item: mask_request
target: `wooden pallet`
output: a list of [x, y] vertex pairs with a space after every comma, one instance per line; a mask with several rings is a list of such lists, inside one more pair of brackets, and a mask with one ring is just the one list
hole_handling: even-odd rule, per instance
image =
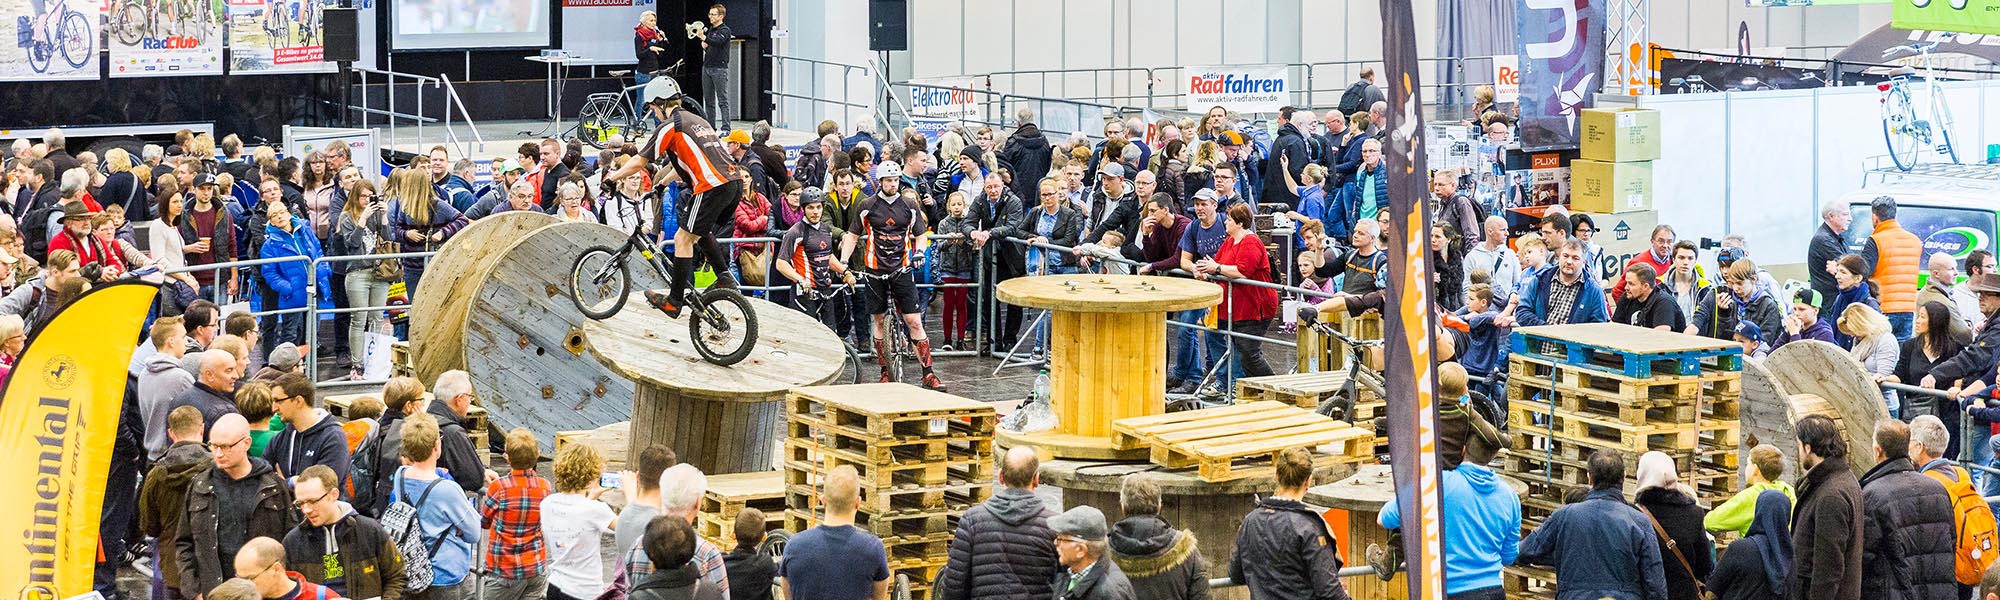
[[[961, 512], [991, 496], [993, 492], [993, 482], [950, 486], [905, 488], [889, 490], [860, 489], [860, 512], [875, 514]], [[821, 490], [815, 487], [789, 484], [786, 488], [786, 505], [793, 508], [806, 507], [817, 509], [821, 504]]]
[[882, 465], [979, 460], [992, 455], [994, 446], [991, 434], [969, 435], [957, 438], [876, 439], [857, 435], [853, 431], [840, 428], [825, 427], [821, 421], [807, 417], [792, 417], [786, 425], [787, 442], [804, 443], [813, 452], [836, 451], [859, 457], [861, 461]]
[[[1298, 373], [1257, 377], [1248, 377], [1237, 379], [1237, 402], [1274, 401], [1308, 410], [1314, 409], [1324, 400], [1339, 392], [1348, 382], [1348, 370]], [[1363, 388], [1357, 384], [1357, 391]]]
[[783, 474], [776, 470], [707, 476], [707, 489], [699, 506], [697, 528], [701, 535], [724, 547], [723, 541], [733, 541], [737, 515], [746, 508], [754, 508], [766, 514], [766, 530], [782, 529], [784, 524], [782, 514], [786, 508]]
[[[1514, 431], [1511, 437], [1509, 455], [1520, 455], [1536, 457], [1545, 457], [1577, 464], [1587, 461], [1590, 455], [1606, 446], [1593, 442], [1572, 440], [1560, 437], [1550, 437], [1546, 430], [1536, 428], [1532, 431]], [[1647, 451], [1660, 451], [1678, 460], [1684, 457], [1693, 457], [1694, 463], [1727, 470], [1737, 469], [1740, 462], [1739, 448], [1703, 443], [1694, 448], [1683, 449], [1671, 448], [1654, 448]], [[1625, 453], [1628, 466], [1636, 467], [1637, 457], [1641, 454], [1621, 449]]]
[[1506, 598], [1515, 599], [1552, 600], [1556, 597], [1556, 573], [1552, 570], [1540, 567], [1510, 566], [1503, 570], [1503, 585]]
[[[1298, 370], [1303, 371], [1343, 371], [1348, 368], [1349, 344], [1338, 338], [1321, 335], [1313, 328], [1300, 328], [1298, 335]], [[1371, 314], [1355, 317], [1342, 314], [1334, 325], [1342, 334], [1356, 340], [1378, 340], [1383, 338], [1383, 322], [1380, 314]], [[1372, 356], [1364, 353], [1364, 367], [1380, 372], [1382, 365], [1375, 363]]]
[[913, 460], [883, 463], [871, 460], [862, 453], [815, 444], [812, 440], [788, 439], [785, 444], [783, 484], [817, 486], [831, 469], [843, 465], [854, 466], [863, 487], [886, 489], [914, 486], [936, 486], [992, 481], [996, 466], [992, 455], [955, 456], [933, 461]]
[[[948, 535], [955, 531], [962, 512], [906, 513], [879, 515], [864, 512], [857, 514], [856, 526], [885, 540], [923, 540], [942, 534]], [[783, 521], [787, 530], [800, 532], [818, 525], [822, 520], [823, 510], [794, 507], [785, 511]]]
[[1516, 328], [1511, 340], [1512, 354], [1541, 358], [1558, 363], [1643, 379], [1658, 374], [1693, 376], [1708, 371], [1741, 371], [1741, 347], [1728, 341], [1612, 323], [1592, 323]]
[[1269, 467], [1265, 459], [1290, 448], [1339, 445], [1337, 452], [1315, 455], [1315, 465], [1347, 462], [1366, 462], [1374, 460], [1375, 432], [1281, 403], [1265, 401], [1217, 408], [1121, 419], [1113, 423], [1117, 446], [1131, 448], [1150, 447], [1152, 462], [1170, 468], [1198, 467], [1198, 476], [1206, 481], [1217, 482], [1264, 474]]
[[1642, 453], [1649, 450], [1683, 449], [1692, 450], [1705, 441], [1718, 446], [1733, 447], [1737, 445], [1740, 426], [1737, 421], [1722, 419], [1704, 419], [1680, 423], [1666, 423], [1658, 422], [1635, 424], [1602, 415], [1573, 411], [1536, 402], [1510, 402], [1508, 423], [1512, 430], [1530, 433], [1539, 433], [1557, 439], [1597, 444], [1602, 446]]
[[963, 439], [969, 436], [990, 436], [998, 419], [995, 409], [989, 404], [905, 384], [891, 383], [808, 387], [791, 390], [787, 400], [787, 415], [793, 419], [808, 418], [824, 428], [846, 432], [857, 437], [906, 441], [924, 439]]
[[1721, 397], [1741, 395], [1741, 371], [1706, 370], [1692, 375], [1657, 373], [1647, 376], [1630, 376], [1588, 366], [1580, 366], [1541, 356], [1510, 354], [1509, 358], [1510, 382], [1519, 381], [1547, 389], [1598, 396], [1607, 400], [1632, 403], [1669, 402], [1698, 395]]
[[417, 377], [414, 367], [410, 350], [410, 345], [408, 341], [396, 341], [391, 344], [391, 376], [402, 376]]
[[567, 444], [580, 443], [595, 447], [606, 457], [607, 469], [623, 469], [627, 463], [628, 443], [630, 428], [630, 421], [621, 421], [590, 430], [560, 431], [556, 433], [556, 447], [558, 454]]

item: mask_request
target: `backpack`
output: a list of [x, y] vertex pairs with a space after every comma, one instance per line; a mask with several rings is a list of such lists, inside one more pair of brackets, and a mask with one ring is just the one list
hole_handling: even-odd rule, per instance
[[400, 469], [393, 479], [390, 506], [384, 511], [380, 523], [396, 545], [403, 559], [406, 580], [405, 591], [412, 594], [424, 592], [430, 587], [433, 576], [431, 559], [444, 541], [446, 534], [441, 534], [436, 541], [426, 545], [421, 538], [421, 527], [418, 512], [433, 490], [445, 478], [441, 477], [428, 483], [414, 505], [407, 503], [396, 497], [402, 482], [402, 475]]
[[1343, 114], [1350, 115], [1364, 109], [1367, 87], [1371, 84], [1366, 80], [1359, 80], [1344, 91], [1337, 106], [1338, 110]]
[[364, 437], [355, 450], [351, 451], [350, 494], [351, 505], [359, 511], [372, 516], [381, 516], [373, 509], [376, 505], [376, 484], [379, 476], [376, 455], [386, 428], [379, 425], [374, 430]]
[[1969, 474], [1963, 467], [1948, 463], [1942, 463], [1949, 471], [1935, 470], [1927, 466], [1922, 472], [1941, 483], [1952, 499], [1953, 511], [1959, 520], [1954, 524], [1957, 537], [1955, 544], [1955, 578], [1960, 584], [1971, 585], [1977, 584], [1986, 568], [2000, 555], [2000, 535], [1994, 514], [1989, 506], [1971, 484]]
[[19, 225], [21, 234], [24, 240], [24, 248], [27, 254], [38, 262], [46, 263], [49, 242], [51, 237], [49, 229], [49, 218], [63, 210], [60, 201], [42, 206], [36, 206], [29, 211]]

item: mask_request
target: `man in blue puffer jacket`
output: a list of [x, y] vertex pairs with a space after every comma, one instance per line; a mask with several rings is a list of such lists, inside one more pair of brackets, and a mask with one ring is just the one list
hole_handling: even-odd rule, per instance
[[[313, 260], [324, 257], [321, 245], [303, 219], [293, 215], [283, 202], [270, 202], [264, 207], [267, 219], [260, 257], [266, 259], [302, 256]], [[301, 261], [287, 261], [261, 265], [260, 272], [264, 281], [276, 292], [278, 309], [293, 309], [306, 307], [309, 263]], [[304, 319], [313, 315], [293, 313], [280, 316], [276, 331], [266, 333], [274, 345], [289, 342], [303, 346], [310, 344], [303, 336]], [[322, 291], [331, 290], [329, 279], [331, 269], [329, 264], [321, 263], [313, 269], [311, 285]], [[318, 308], [332, 309], [330, 293], [319, 293]]]

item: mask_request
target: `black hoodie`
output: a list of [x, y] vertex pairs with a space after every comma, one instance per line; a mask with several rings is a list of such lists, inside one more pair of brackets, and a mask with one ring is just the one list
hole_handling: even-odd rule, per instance
[[1037, 184], [1049, 172], [1053, 150], [1047, 139], [1034, 123], [1026, 123], [1020, 125], [999, 151], [998, 160], [1000, 166], [1007, 168], [1014, 174], [1012, 189], [1019, 198], [1037, 198]]
[[272, 464], [282, 474], [288, 477], [296, 476], [309, 466], [325, 465], [334, 470], [339, 480], [339, 487], [344, 490], [348, 481], [351, 462], [345, 433], [337, 419], [325, 414], [319, 414], [317, 423], [302, 431], [289, 426], [274, 434], [264, 450], [263, 458]]
[[1124, 572], [1138, 596], [1151, 600], [1184, 600], [1209, 598], [1207, 566], [1197, 547], [1197, 541], [1191, 532], [1174, 529], [1166, 520], [1154, 515], [1134, 515], [1115, 523], [1109, 535], [1110, 558]]
[[944, 600], [964, 600], [976, 597], [989, 600], [1041, 600], [1049, 597], [1048, 585], [1059, 566], [1053, 543], [1055, 535], [1046, 520], [1056, 514], [1031, 490], [1005, 487], [983, 503], [967, 511], [961, 520], [950, 545], [948, 562], [938, 580], [937, 598]]

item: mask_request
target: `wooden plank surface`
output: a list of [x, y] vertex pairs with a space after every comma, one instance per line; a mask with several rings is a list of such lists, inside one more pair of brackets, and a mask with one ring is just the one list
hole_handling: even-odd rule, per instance
[[1127, 313], [1176, 311], [1215, 305], [1222, 299], [1222, 288], [1217, 284], [1181, 278], [1129, 275], [1075, 274], [1017, 278], [1001, 282], [998, 287], [998, 297], [1009, 304], [1062, 311]]
[[721, 503], [739, 503], [752, 500], [770, 498], [783, 498], [785, 489], [783, 475], [780, 471], [760, 471], [707, 476], [707, 496], [714, 498]]
[[834, 406], [849, 412], [880, 416], [935, 412], [989, 414], [994, 412], [992, 405], [958, 396], [903, 383], [871, 383], [865, 384], [815, 386], [799, 387], [789, 391], [794, 396]]
[[758, 319], [758, 339], [748, 358], [731, 366], [719, 366], [702, 359], [691, 343], [686, 318], [671, 319], [647, 306], [637, 287], [623, 310], [605, 321], [590, 321], [583, 324], [584, 342], [590, 355], [616, 373], [642, 385], [671, 389], [682, 394], [723, 401], [762, 402], [780, 400], [790, 388], [827, 383], [839, 375], [847, 357], [840, 339], [818, 321], [804, 313], [752, 297], [748, 300]]
[[[1829, 343], [1809, 340], [1789, 343], [1765, 358], [1760, 365], [1762, 372], [1752, 375], [1750, 361], [1745, 361], [1744, 385], [1740, 407], [1746, 433], [1756, 436], [1760, 442], [1776, 445], [1792, 460], [1787, 464], [1796, 465], [1797, 439], [1791, 426], [1809, 412], [1832, 413], [1843, 429], [1850, 449], [1848, 461], [1859, 476], [1874, 465], [1873, 453], [1861, 449], [1872, 448], [1873, 424], [1888, 417], [1879, 389], [1858, 362], [1845, 351]], [[1789, 418], [1785, 423], [1775, 421], [1780, 413]]]
[[1726, 349], [1736, 345], [1731, 341], [1613, 323], [1586, 323], [1527, 327], [1516, 329], [1516, 333], [1580, 343], [1628, 352], [1647, 354], [1715, 350]]
[[409, 310], [412, 345], [411, 363], [419, 379], [431, 382], [444, 371], [465, 368], [462, 333], [473, 293], [487, 278], [492, 266], [512, 243], [530, 231], [558, 222], [553, 216], [534, 211], [509, 211], [472, 222], [446, 242], [429, 261], [419, 295], [413, 297]]
[[636, 468], [636, 465], [628, 465], [627, 439], [629, 435], [631, 423], [626, 420], [589, 430], [561, 431], [555, 434], [555, 444], [558, 450], [562, 447], [572, 443], [580, 443], [594, 447], [606, 456], [607, 468], [620, 467]]

